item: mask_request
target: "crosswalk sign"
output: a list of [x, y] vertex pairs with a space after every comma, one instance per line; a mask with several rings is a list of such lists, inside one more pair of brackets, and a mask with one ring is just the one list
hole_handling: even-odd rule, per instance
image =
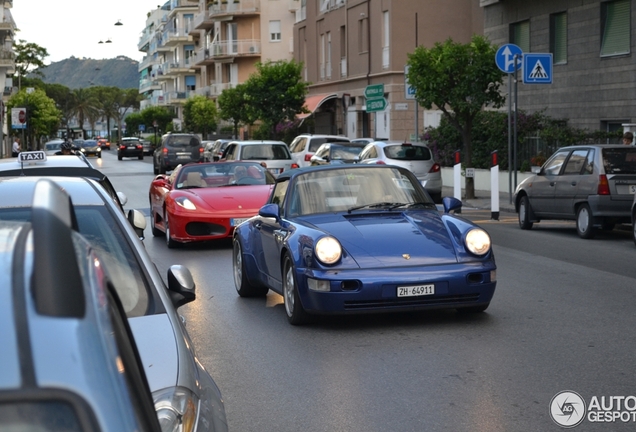
[[553, 60], [552, 53], [526, 53], [523, 58], [523, 84], [552, 84], [552, 80]]

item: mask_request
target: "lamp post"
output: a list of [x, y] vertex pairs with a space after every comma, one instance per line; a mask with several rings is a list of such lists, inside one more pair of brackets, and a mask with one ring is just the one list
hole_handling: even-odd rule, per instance
[[27, 138], [28, 142], [25, 142], [27, 149], [32, 149], [30, 143], [31, 145], [30, 128], [31, 114], [31, 110], [29, 102], [29, 94], [31, 94], [34, 90], [34, 88], [30, 87], [29, 86], [26, 90], [26, 120], [27, 134]]

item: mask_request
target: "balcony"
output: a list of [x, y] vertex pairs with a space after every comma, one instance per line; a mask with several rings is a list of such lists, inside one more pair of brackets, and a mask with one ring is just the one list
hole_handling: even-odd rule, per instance
[[141, 79], [140, 82], [139, 89], [139, 93], [144, 93], [148, 91], [154, 90], [158, 90], [162, 89], [160, 84], [157, 80], [147, 79]]
[[159, 62], [157, 60], [154, 56], [144, 56], [144, 57], [140, 63], [139, 62], [138, 71], [140, 72], [145, 69], [151, 67]]
[[240, 56], [250, 57], [248, 56], [260, 56], [261, 52], [261, 44], [260, 40], [236, 40], [232, 41], [225, 41], [213, 44], [210, 48], [210, 55], [217, 60]]
[[260, 14], [260, 0], [242, 0], [238, 1], [228, 0], [221, 3], [211, 3], [209, 10], [209, 16], [212, 18], [217, 19], [223, 16], [250, 15], [256, 15]]
[[[15, 66], [15, 54], [12, 50], [4, 48], [0, 48], [0, 67], [13, 69]], [[4, 73], [10, 73], [6, 71], [5, 71]]]
[[201, 47], [196, 52], [196, 63], [195, 67], [201, 68], [207, 65], [210, 65], [214, 63], [214, 59], [211, 55], [211, 48]]
[[191, 91], [177, 91], [175, 92], [168, 92], [167, 97], [167, 103], [171, 105], [178, 104], [182, 104], [190, 97], [191, 93], [194, 93]]
[[162, 42], [161, 47], [173, 47], [181, 43], [184, 43], [193, 40], [189, 34], [189, 28], [182, 28], [174, 29], [163, 32]]
[[298, 0], [287, 0], [288, 2], [288, 10], [293, 13], [296, 13], [300, 8], [300, 1]]
[[214, 22], [211, 16], [211, 12], [213, 8], [213, 4], [209, 4], [204, 11], [195, 15], [193, 24], [195, 29], [204, 30], [210, 29], [214, 26]]
[[210, 85], [210, 96], [214, 97], [218, 97], [224, 90], [234, 88], [239, 83], [226, 82], [228, 83], [215, 83]]

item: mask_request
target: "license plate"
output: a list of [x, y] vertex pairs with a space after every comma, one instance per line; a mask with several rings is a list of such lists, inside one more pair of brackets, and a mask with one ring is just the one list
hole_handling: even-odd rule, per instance
[[190, 157], [190, 155], [177, 155], [177, 159], [189, 159]]
[[233, 226], [237, 226], [248, 219], [249, 218], [231, 218], [230, 221], [230, 225]]
[[433, 295], [435, 292], [435, 288], [434, 284], [425, 284], [427, 285], [404, 286], [400, 287], [399, 285], [397, 288], [397, 297], [409, 297], [427, 295]]
[[629, 185], [629, 193], [632, 194], [636, 194], [636, 185]]
[[282, 172], [282, 169], [274, 168], [268, 168], [268, 171], [273, 174], [278, 174]]
[[136, 147], [134, 146], [129, 146], [128, 149], [136, 149]]

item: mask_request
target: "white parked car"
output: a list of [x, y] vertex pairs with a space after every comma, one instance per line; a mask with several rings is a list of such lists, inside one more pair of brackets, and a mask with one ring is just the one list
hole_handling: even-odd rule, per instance
[[359, 156], [359, 163], [364, 164], [381, 164], [394, 165], [406, 168], [413, 172], [436, 203], [441, 202], [442, 184], [441, 168], [439, 164], [435, 162], [431, 151], [424, 143], [412, 143], [397, 141], [376, 141], [368, 144], [361, 152]]
[[298, 167], [302, 167], [311, 165], [311, 158], [322, 144], [326, 143], [349, 142], [351, 141], [346, 137], [333, 135], [301, 134], [295, 138], [289, 146], [293, 161]]
[[225, 160], [236, 160], [255, 161], [265, 165], [269, 172], [276, 176], [281, 173], [292, 168], [292, 158], [287, 144], [282, 141], [263, 141], [251, 140], [249, 141], [234, 141], [229, 144], [225, 152]]

